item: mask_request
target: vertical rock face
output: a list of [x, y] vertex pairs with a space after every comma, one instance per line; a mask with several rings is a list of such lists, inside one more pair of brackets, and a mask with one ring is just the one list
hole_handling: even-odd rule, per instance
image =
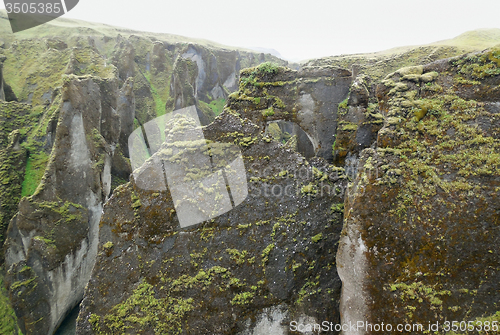
[[222, 106], [230, 93], [238, 88], [238, 76], [242, 62], [251, 66], [255, 66], [260, 62], [271, 60], [279, 64], [287, 63], [268, 57], [264, 57], [259, 61], [244, 52], [214, 49], [207, 48], [193, 44], [189, 44], [186, 50], [181, 53], [175, 60], [173, 66], [173, 70], [170, 87], [170, 96], [173, 100], [167, 103], [166, 110], [178, 109], [196, 105], [199, 117], [203, 125], [206, 125], [213, 121], [215, 117], [214, 110], [207, 104], [213, 101], [218, 101]]
[[[196, 334], [259, 334], [266, 330], [279, 334], [290, 334], [289, 323], [293, 320], [338, 320], [339, 279], [336, 273], [334, 257], [343, 217], [337, 206], [342, 201], [345, 179], [321, 159], [315, 158], [308, 163], [303, 156], [288, 149], [264, 135], [260, 127], [233, 114], [242, 110], [226, 111], [202, 131], [207, 141], [239, 146], [244, 160], [246, 176], [241, 176], [248, 184], [248, 195], [241, 204], [230, 211], [207, 222], [186, 228], [180, 228], [170, 192], [163, 187], [143, 189], [145, 173], [154, 174], [153, 164], [156, 160], [188, 157], [197, 144], [189, 139], [172, 144], [180, 151], [176, 153], [166, 147], [160, 149], [142, 166], [139, 179], [117, 189], [105, 207], [101, 225], [98, 258], [82, 304], [77, 327], [77, 334], [121, 333], [126, 331], [171, 334], [191, 333]], [[189, 180], [201, 180], [202, 175], [193, 171], [185, 176]], [[224, 159], [219, 150], [214, 148], [210, 155]], [[174, 126], [172, 131], [183, 131], [181, 123]], [[213, 190], [206, 190], [208, 196], [217, 196]]]
[[[345, 206], [345, 223], [337, 257], [339, 274], [343, 282], [341, 303], [342, 323], [364, 321], [373, 324], [390, 324], [395, 328], [384, 333], [396, 333], [396, 324], [421, 324], [424, 330], [429, 330], [429, 321], [433, 326], [437, 321], [441, 325], [439, 331], [446, 331], [446, 321], [498, 320], [500, 293], [500, 257], [497, 246], [500, 241], [499, 227], [500, 153], [500, 120], [499, 116], [500, 50], [486, 52], [444, 60], [422, 66], [403, 68], [389, 75], [376, 90], [380, 109], [384, 115], [384, 127], [378, 132], [377, 149], [365, 149], [361, 154], [358, 176], [349, 188]], [[374, 330], [362, 328], [356, 334], [375, 334]], [[423, 330], [413, 329], [416, 334]]]
[[[297, 134], [298, 146], [305, 149], [302, 153], [307, 157], [318, 156], [332, 162], [332, 146], [335, 140], [337, 125], [337, 114], [338, 104], [347, 98], [352, 78], [349, 70], [331, 67], [307, 67], [298, 71], [282, 68], [269, 64], [265, 64], [255, 68], [245, 69], [241, 74], [240, 90], [231, 95], [227, 106], [240, 106], [244, 116], [249, 118], [263, 129], [272, 132], [271, 124], [280, 121], [293, 122], [308, 136], [301, 136], [301, 132], [297, 129], [291, 131]], [[281, 128], [285, 129], [283, 123]]]
[[379, 111], [378, 104], [369, 102], [375, 100], [375, 88], [369, 76], [365, 75], [359, 75], [354, 80], [351, 86], [348, 98], [339, 104], [336, 137], [333, 147], [333, 159], [335, 164], [340, 166], [349, 165], [351, 160], [355, 160], [361, 151], [376, 142], [378, 132], [383, 124], [384, 117]]
[[[3, 86], [1, 100], [18, 100], [23, 103], [0, 102], [1, 145], [0, 190], [0, 245], [6, 240], [6, 282], [23, 334], [45, 334], [53, 332], [62, 319], [81, 298], [95, 260], [98, 223], [104, 202], [108, 199], [112, 189], [128, 181], [131, 170], [127, 141], [129, 136], [135, 128], [173, 108], [170, 86], [176, 59], [184, 60], [203, 70], [206, 76], [187, 82], [193, 92], [185, 97], [196, 97], [194, 101], [207, 125], [222, 109], [229, 90], [236, 89], [240, 64], [257, 65], [260, 61], [250, 53], [161, 41], [154, 37], [141, 35], [86, 36], [78, 34], [68, 37], [17, 40], [12, 35], [2, 47], [5, 60], [0, 82]], [[192, 48], [196, 49], [196, 55], [189, 54]], [[12, 88], [4, 83], [15, 83]], [[6, 236], [8, 222], [11, 228]], [[177, 83], [183, 88], [186, 83]]]
[[122, 149], [125, 156], [129, 158], [128, 145], [128, 138], [134, 129], [135, 109], [135, 96], [133, 92], [133, 87], [134, 87], [132, 78], [128, 78], [123, 85], [119, 92], [117, 104], [117, 113], [120, 118], [120, 131], [119, 144]]
[[9, 228], [6, 246], [6, 265], [9, 270], [6, 280], [10, 289], [12, 303], [16, 310], [23, 333], [34, 334], [51, 334], [66, 315], [81, 299], [97, 254], [98, 228], [103, 203], [110, 191], [110, 166], [114, 148], [119, 138], [119, 119], [116, 114], [116, 82], [112, 79], [70, 77], [63, 86], [59, 119], [51, 158], [42, 181], [34, 195], [21, 201], [18, 214], [14, 217]]

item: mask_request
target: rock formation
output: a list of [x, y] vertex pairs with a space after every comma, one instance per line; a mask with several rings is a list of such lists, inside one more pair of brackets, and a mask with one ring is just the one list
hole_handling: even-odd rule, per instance
[[242, 116], [247, 117], [262, 129], [268, 132], [273, 132], [273, 123], [278, 123], [281, 133], [289, 129], [289, 136], [296, 136], [298, 146], [302, 154], [308, 158], [315, 156], [324, 158], [328, 161], [332, 161], [332, 146], [335, 140], [337, 125], [337, 112], [338, 106], [348, 95], [352, 79], [350, 71], [333, 67], [305, 67], [298, 71], [289, 69], [281, 70], [277, 67], [267, 63], [256, 68], [245, 69], [241, 74], [240, 87], [239, 91], [232, 94], [229, 99], [228, 106], [240, 106]]
[[[396, 334], [396, 324], [421, 324], [427, 332], [438, 321], [440, 333], [451, 329], [450, 321], [498, 320], [500, 289], [500, 260], [497, 246], [500, 240], [498, 229], [499, 209], [499, 159], [500, 51], [494, 50], [434, 62], [427, 65], [403, 68], [387, 76], [377, 88], [379, 107], [384, 117], [384, 124], [378, 135], [376, 148], [364, 150], [361, 154], [358, 176], [348, 188], [345, 206], [345, 223], [337, 257], [339, 274], [343, 283], [341, 309], [343, 323], [365, 321], [371, 324], [391, 324], [394, 329], [383, 333]], [[375, 330], [363, 328], [346, 334], [376, 334]]]
[[[186, 140], [173, 145], [180, 151], [176, 154], [166, 147], [160, 148], [135, 175], [140, 178], [116, 190], [104, 209], [100, 232], [98, 258], [82, 304], [77, 327], [77, 334], [104, 334], [127, 331], [160, 334], [209, 334], [259, 334], [273, 328], [273, 334], [287, 334], [290, 320], [339, 320], [338, 305], [340, 282], [336, 273], [335, 260], [336, 247], [342, 225], [342, 202], [345, 177], [319, 157], [310, 161], [267, 136], [260, 127], [246, 118], [236, 116], [244, 109], [228, 109], [202, 131], [208, 143], [236, 144], [241, 150], [245, 167], [244, 181], [248, 182], [248, 195], [242, 203], [230, 211], [202, 224], [185, 228], [180, 227], [171, 193], [157, 182], [146, 188], [143, 178], [156, 176], [153, 161], [189, 157], [198, 142]], [[186, 178], [201, 182], [203, 175], [192, 172]], [[210, 152], [211, 156], [227, 157], [215, 147]], [[171, 131], [185, 131], [180, 123], [173, 126]], [[217, 191], [207, 189], [207, 197], [217, 197]]]
[[116, 82], [103, 78], [68, 78], [62, 89], [61, 107], [52, 154], [42, 181], [33, 196], [21, 199], [19, 211], [10, 224], [6, 246], [6, 265], [9, 271], [6, 279], [10, 288], [12, 303], [16, 310], [23, 333], [36, 334], [52, 333], [66, 315], [81, 299], [96, 257], [100, 216], [102, 212], [102, 205], [111, 191], [111, 161], [114, 147], [119, 139], [119, 119], [114, 111], [116, 107], [116, 95], [108, 94], [116, 90]]
[[170, 94], [170, 80], [175, 77], [176, 59], [190, 61], [189, 50], [194, 49], [201, 54], [196, 60], [195, 67], [201, 66], [209, 77], [197, 82], [195, 104], [199, 106], [200, 115], [209, 115], [206, 125], [215, 117], [214, 109], [221, 109], [227, 96], [237, 83], [240, 63], [257, 64], [262, 60], [244, 51], [221, 50], [213, 47], [164, 41], [142, 35], [80, 35], [66, 36], [64, 31], [58, 37], [25, 39], [21, 40], [7, 36], [2, 48], [4, 66], [1, 71], [2, 95], [0, 103], [0, 146], [1, 168], [0, 244], [4, 247], [0, 260], [7, 272], [5, 280], [21, 331], [25, 334], [52, 334], [71, 309], [80, 302], [96, 258], [99, 224], [103, 206], [114, 188], [128, 181], [131, 170], [127, 141], [129, 136], [136, 127], [166, 112]]
[[[287, 63], [271, 56], [225, 47], [207, 41], [193, 42], [169, 35], [143, 33], [103, 26], [68, 28], [63, 18], [59, 24], [36, 28], [44, 37], [0, 35], [0, 244], [5, 249], [0, 255], [0, 293], [0, 333], [53, 334], [65, 316], [82, 301], [77, 334], [147, 333], [156, 334], [293, 334], [289, 323], [316, 324], [325, 320], [340, 325], [365, 321], [373, 325], [422, 324], [423, 331], [447, 333], [446, 321], [487, 322], [499, 321], [499, 201], [500, 53], [497, 49], [451, 58], [473, 49], [448, 45], [415, 47], [399, 52], [334, 57], [311, 61], [294, 71], [280, 66]], [[183, 198], [171, 184], [172, 180], [189, 185]], [[186, 207], [197, 221], [182, 223]], [[359, 328], [356, 334], [381, 332]], [[177, 117], [184, 108], [195, 112]], [[385, 334], [398, 333], [398, 329], [383, 329]], [[0, 12], [0, 25], [6, 25], [5, 15]], [[188, 130], [200, 138], [185, 138]], [[234, 192], [244, 184], [245, 192]]]

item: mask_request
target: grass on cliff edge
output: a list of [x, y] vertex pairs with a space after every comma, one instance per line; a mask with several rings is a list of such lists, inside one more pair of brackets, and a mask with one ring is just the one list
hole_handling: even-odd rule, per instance
[[29, 196], [33, 195], [41, 180], [44, 174], [45, 170], [49, 157], [44, 151], [34, 154], [32, 154], [28, 157], [26, 167], [24, 179], [22, 184], [22, 188], [21, 197]]

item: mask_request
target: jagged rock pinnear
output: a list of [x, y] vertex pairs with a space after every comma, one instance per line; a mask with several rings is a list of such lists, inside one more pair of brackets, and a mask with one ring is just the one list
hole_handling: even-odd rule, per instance
[[52, 333], [66, 315], [81, 299], [97, 254], [99, 224], [103, 204], [110, 193], [111, 181], [111, 162], [114, 148], [119, 140], [119, 118], [115, 111], [117, 86], [115, 79], [83, 78], [74, 77], [67, 80], [62, 89], [61, 106], [52, 155], [41, 183], [33, 196], [21, 200], [18, 213], [13, 219], [9, 227], [6, 245], [6, 265], [9, 269], [6, 280], [10, 287], [12, 303], [16, 310], [23, 333], [36, 334]]
[[[77, 326], [77, 334], [104, 334], [118, 332], [149, 332], [157, 334], [260, 334], [265, 333], [290, 334], [289, 324], [293, 320], [311, 321], [330, 320], [337, 324], [340, 319], [338, 307], [340, 284], [335, 265], [336, 248], [342, 226], [343, 192], [347, 181], [341, 170], [335, 168], [319, 157], [306, 160], [303, 155], [270, 137], [263, 127], [242, 116], [249, 115], [244, 100], [235, 101], [211, 124], [202, 129], [208, 143], [219, 142], [240, 147], [246, 175], [241, 176], [248, 184], [248, 195], [241, 204], [224, 214], [198, 225], [181, 228], [170, 191], [158, 183], [148, 184], [147, 179], [164, 175], [156, 169], [157, 161], [189, 160], [196, 148], [209, 151], [212, 158], [220, 157], [221, 166], [214, 166], [214, 172], [226, 165], [227, 156], [217, 147], [203, 148], [204, 143], [189, 139], [171, 144], [165, 142], [135, 173], [132, 182], [117, 189], [104, 208], [101, 226], [97, 261], [82, 304]], [[165, 138], [186, 132], [189, 123], [179, 121], [167, 128]], [[194, 168], [186, 177], [186, 181], [202, 181], [204, 174]], [[220, 196], [214, 188], [201, 186], [210, 198]], [[265, 64], [254, 69], [256, 76], [266, 75]], [[288, 69], [276, 67], [276, 77], [287, 75]]]
[[262, 129], [271, 134], [274, 139], [285, 142], [292, 138], [299, 151], [307, 158], [317, 156], [332, 162], [332, 146], [335, 141], [337, 126], [337, 114], [338, 106], [348, 95], [352, 79], [351, 72], [345, 69], [334, 67], [305, 67], [298, 71], [289, 69], [284, 70], [270, 64], [257, 68], [244, 69], [241, 74], [240, 89], [229, 97], [228, 106], [241, 106], [242, 116], [250, 119]]

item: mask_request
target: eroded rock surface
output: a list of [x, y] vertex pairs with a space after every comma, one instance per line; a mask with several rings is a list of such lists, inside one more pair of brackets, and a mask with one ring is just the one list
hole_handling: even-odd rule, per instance
[[95, 261], [97, 250], [99, 223], [103, 203], [110, 192], [111, 180], [110, 170], [113, 147], [118, 141], [119, 119], [113, 113], [117, 98], [111, 94], [102, 95], [103, 92], [116, 92], [116, 82], [112, 79], [86, 78], [82, 79], [74, 78], [67, 81], [62, 90], [61, 106], [52, 155], [42, 181], [33, 196], [21, 200], [18, 213], [10, 223], [6, 244], [6, 266], [9, 270], [6, 279], [10, 290], [12, 303], [16, 310], [23, 333], [36, 334], [53, 333], [64, 317], [81, 299]]
[[[338, 270], [343, 282], [341, 305], [342, 322], [366, 321], [372, 324], [421, 324], [428, 331], [428, 325], [452, 320], [471, 321], [484, 317], [490, 321], [498, 319], [500, 288], [499, 230], [499, 181], [500, 120], [498, 112], [500, 73], [500, 51], [495, 50], [439, 61], [423, 66], [404, 68], [389, 75], [376, 90], [380, 109], [384, 115], [384, 126], [378, 133], [377, 148], [364, 150], [361, 155], [358, 175], [348, 190], [345, 207], [345, 225], [338, 252]], [[371, 334], [376, 332], [360, 330], [355, 334]], [[396, 329], [384, 333], [397, 333]]]
[[[105, 207], [101, 225], [98, 258], [83, 301], [77, 328], [77, 334], [101, 334], [117, 332], [148, 332], [158, 334], [209, 334], [260, 334], [265, 331], [275, 334], [289, 334], [290, 320], [339, 320], [338, 303], [340, 287], [335, 265], [336, 247], [342, 225], [342, 207], [344, 176], [323, 160], [317, 158], [308, 163], [303, 156], [266, 136], [260, 127], [228, 110], [203, 130], [207, 141], [238, 145], [243, 155], [248, 185], [248, 196], [241, 204], [229, 212], [196, 226], [180, 228], [172, 198], [168, 190], [143, 190], [136, 180], [117, 189]], [[166, 147], [157, 152], [145, 165], [173, 152]], [[187, 156], [193, 147], [187, 138], [180, 152]], [[191, 173], [188, 177], [195, 180], [202, 177]]]
[[[123, 36], [113, 28], [100, 31], [52, 27], [56, 36], [48, 38], [27, 38], [19, 40], [13, 35], [2, 36], [1, 52], [0, 95], [0, 107], [1, 144], [0, 189], [1, 198], [0, 221], [0, 245], [5, 244], [7, 224], [11, 225], [5, 249], [7, 260], [3, 265], [4, 252], [0, 258], [0, 263], [8, 273], [5, 279], [23, 334], [45, 334], [53, 332], [66, 314], [80, 301], [95, 260], [98, 224], [103, 205], [115, 187], [128, 182], [131, 171], [127, 141], [134, 129], [174, 108], [175, 87], [171, 90], [171, 80], [178, 82], [175, 76], [177, 59], [193, 63], [196, 73], [204, 72], [206, 76], [180, 85], [188, 85], [195, 97], [194, 102], [207, 124], [221, 111], [228, 94], [237, 87], [240, 66], [255, 65], [269, 59], [283, 62], [269, 55], [259, 57], [247, 52], [185, 43], [169, 36], [126, 32]], [[0, 24], [9, 24], [2, 18]]]
[[[281, 135], [272, 136], [286, 141], [294, 135], [302, 154], [307, 157], [319, 156], [331, 162], [333, 160], [332, 149], [335, 139], [337, 128], [337, 114], [338, 106], [348, 95], [352, 79], [350, 71], [334, 67], [306, 67], [298, 71], [270, 65], [243, 70], [241, 74], [240, 87], [239, 91], [232, 94], [228, 102], [228, 106], [242, 111], [242, 116], [247, 117], [260, 127], [272, 133], [272, 124], [280, 121], [291, 122], [297, 125], [303, 132], [291, 129], [287, 139]], [[282, 133], [286, 132], [286, 125], [280, 127]]]

